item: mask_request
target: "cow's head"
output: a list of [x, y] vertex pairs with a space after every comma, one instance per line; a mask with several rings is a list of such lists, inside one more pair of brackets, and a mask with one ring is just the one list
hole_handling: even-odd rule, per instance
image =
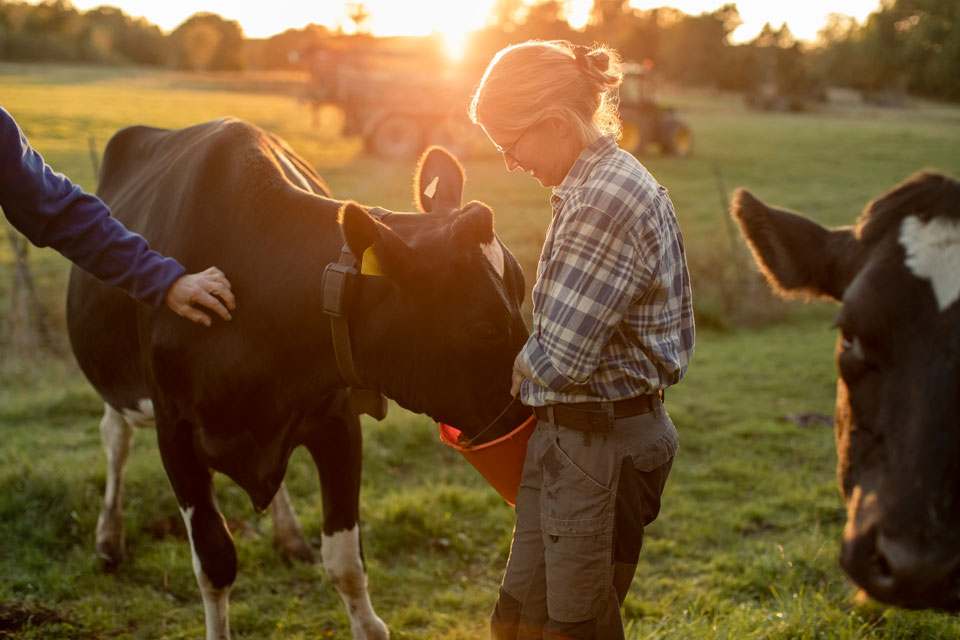
[[917, 174], [868, 205], [855, 228], [826, 229], [793, 213], [768, 207], [741, 189], [734, 196], [732, 210], [763, 272], [776, 291], [831, 297], [842, 303], [836, 324], [840, 331], [836, 352], [839, 373], [836, 418], [839, 481], [848, 511], [840, 564], [873, 598], [901, 606], [960, 610], [960, 302], [960, 183], [939, 174], [928, 172]]
[[516, 402], [499, 421], [497, 416], [511, 404], [510, 385], [513, 360], [529, 335], [519, 310], [526, 290], [520, 265], [495, 235], [493, 211], [480, 201], [460, 205], [465, 174], [456, 159], [437, 146], [424, 153], [413, 180], [420, 213], [393, 213], [378, 220], [359, 204], [347, 203], [341, 208], [340, 221], [344, 240], [356, 256], [366, 255], [364, 273], [360, 282], [358, 300], [351, 319], [355, 357], [363, 381], [410, 409], [461, 429], [469, 437], [495, 424], [483, 433], [483, 441], [503, 434], [522, 423], [531, 413]]

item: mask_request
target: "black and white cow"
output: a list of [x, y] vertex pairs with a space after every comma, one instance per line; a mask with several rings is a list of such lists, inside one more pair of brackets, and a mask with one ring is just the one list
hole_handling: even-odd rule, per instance
[[741, 189], [733, 197], [732, 212], [769, 282], [780, 294], [802, 293], [833, 298], [842, 304], [836, 323], [840, 331], [836, 354], [839, 373], [836, 416], [839, 483], [848, 509], [840, 562], [849, 575], [875, 599], [904, 607], [960, 610], [960, 303], [960, 182], [930, 170], [915, 175], [867, 205], [856, 227], [829, 230], [798, 215], [766, 206]]
[[363, 383], [409, 409], [456, 426], [469, 436], [487, 428], [488, 439], [504, 433], [530, 415], [518, 402], [497, 421], [498, 414], [510, 404], [511, 362], [528, 335], [519, 310], [525, 288], [520, 267], [494, 234], [492, 210], [477, 201], [460, 206], [464, 175], [456, 159], [437, 147], [424, 154], [413, 180], [421, 213], [372, 215], [363, 205], [333, 200], [319, 175], [281, 139], [237, 119], [224, 119], [179, 130], [134, 127], [117, 132], [106, 149], [98, 193], [127, 227], [144, 235], [155, 249], [177, 258], [188, 270], [215, 263], [230, 277], [239, 304], [232, 320], [206, 328], [145, 307], [75, 269], [70, 278], [67, 313], [71, 343], [81, 368], [107, 404], [101, 428], [110, 466], [105, 507], [98, 530], [98, 544], [106, 555], [122, 553], [122, 517], [119, 504], [123, 463], [134, 426], [155, 423], [161, 457], [183, 515], [204, 604], [207, 640], [229, 638], [228, 596], [237, 571], [236, 549], [215, 502], [212, 472], [226, 473], [248, 493], [255, 508], [262, 511], [277, 496], [281, 526], [299, 528], [281, 483], [293, 448], [304, 445], [316, 463], [321, 481], [324, 517], [321, 555], [328, 575], [346, 603], [354, 638], [387, 638], [389, 631], [371, 607], [361, 553], [358, 514], [361, 455], [360, 425], [334, 356], [331, 324], [323, 309], [321, 281], [326, 264], [337, 262], [345, 243], [358, 258], [370, 248], [379, 267], [370, 275], [360, 275], [345, 309], [355, 370]]

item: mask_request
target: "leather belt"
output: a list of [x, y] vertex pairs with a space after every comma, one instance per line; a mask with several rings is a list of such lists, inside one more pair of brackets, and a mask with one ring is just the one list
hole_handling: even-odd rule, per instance
[[607, 432], [613, 429], [613, 422], [617, 419], [641, 415], [655, 410], [663, 402], [663, 392], [639, 396], [623, 400], [607, 402], [562, 403], [544, 406], [532, 407], [538, 421], [551, 422], [551, 411], [554, 424], [575, 430], [597, 432]]

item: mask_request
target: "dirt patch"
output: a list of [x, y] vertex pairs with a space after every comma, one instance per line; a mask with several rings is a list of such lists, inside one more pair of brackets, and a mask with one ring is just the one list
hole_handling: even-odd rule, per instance
[[0, 639], [4, 640], [18, 638], [23, 630], [57, 625], [58, 638], [67, 638], [81, 640], [92, 640], [98, 637], [83, 631], [81, 626], [56, 611], [38, 603], [30, 602], [6, 602], [0, 601]]

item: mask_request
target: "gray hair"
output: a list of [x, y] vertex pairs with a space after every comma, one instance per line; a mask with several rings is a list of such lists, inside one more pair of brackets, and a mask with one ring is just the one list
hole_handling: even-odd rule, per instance
[[573, 127], [582, 143], [587, 144], [600, 135], [612, 134], [619, 137], [621, 127], [618, 112], [617, 90], [622, 80], [621, 60], [616, 51], [603, 45], [589, 47], [577, 46], [567, 41], [544, 41], [532, 40], [504, 48], [492, 58], [472, 98], [468, 113], [474, 123], [494, 126], [509, 131], [519, 131], [550, 115], [560, 117]]

